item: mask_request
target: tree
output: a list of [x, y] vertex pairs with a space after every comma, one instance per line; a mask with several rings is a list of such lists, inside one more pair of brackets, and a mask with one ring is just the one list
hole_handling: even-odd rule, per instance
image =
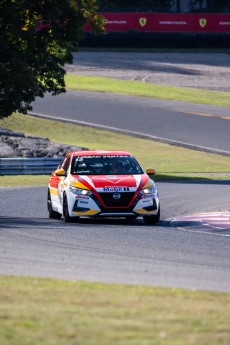
[[42, 97], [47, 92], [57, 95], [65, 91], [64, 74], [65, 76], [64, 64], [72, 62], [72, 51], [77, 48], [84, 34], [84, 25], [90, 22], [95, 32], [102, 33], [105, 21], [103, 17], [97, 14], [96, 0], [0, 0], [0, 111], [0, 118], [6, 117], [17, 111], [24, 113], [32, 109], [30, 105], [37, 96]]

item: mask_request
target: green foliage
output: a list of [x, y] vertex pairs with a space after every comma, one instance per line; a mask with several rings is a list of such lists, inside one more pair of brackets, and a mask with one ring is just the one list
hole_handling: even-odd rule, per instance
[[36, 96], [43, 97], [46, 91], [56, 95], [65, 91], [64, 70], [64, 63], [72, 63], [72, 50], [77, 47], [83, 36], [83, 28], [86, 23], [90, 23], [96, 32], [103, 32], [104, 18], [97, 15], [97, 8], [95, 4], [95, 0], [42, 0], [38, 1], [20, 0], [0, 0], [0, 38], [1, 42], [0, 49], [0, 118], [11, 115], [13, 111], [19, 111], [25, 114], [30, 108], [30, 103], [34, 100]]

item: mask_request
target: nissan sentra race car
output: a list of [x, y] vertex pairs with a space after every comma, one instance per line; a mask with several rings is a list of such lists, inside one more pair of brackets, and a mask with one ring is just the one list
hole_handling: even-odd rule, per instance
[[63, 216], [66, 222], [76, 221], [80, 217], [124, 217], [127, 219], [134, 219], [141, 216], [146, 224], [154, 224], [160, 221], [160, 204], [157, 187], [154, 182], [149, 176], [155, 174], [155, 170], [149, 167], [145, 173], [135, 158], [129, 152], [119, 151], [78, 151], [67, 153], [62, 163], [57, 170], [51, 174], [48, 186], [48, 197], [47, 201], [49, 217], [59, 219]]

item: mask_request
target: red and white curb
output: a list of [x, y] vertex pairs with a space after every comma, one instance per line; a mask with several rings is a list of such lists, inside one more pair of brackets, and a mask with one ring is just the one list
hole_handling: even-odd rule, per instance
[[170, 222], [171, 226], [179, 228], [185, 230], [199, 230], [199, 231], [203, 229], [205, 232], [209, 232], [205, 230], [213, 230], [217, 234], [218, 232], [222, 234], [227, 233], [224, 235], [230, 236], [230, 211], [223, 211], [225, 212], [203, 213], [196, 214], [190, 215], [177, 217], [172, 219], [171, 220]]

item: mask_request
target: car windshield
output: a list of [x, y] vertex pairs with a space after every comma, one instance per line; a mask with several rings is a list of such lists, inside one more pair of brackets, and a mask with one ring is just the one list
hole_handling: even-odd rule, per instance
[[102, 156], [78, 156], [73, 158], [71, 173], [81, 175], [119, 175], [138, 174], [142, 174], [144, 173], [142, 169], [134, 157], [130, 156], [108, 156], [104, 155]]

